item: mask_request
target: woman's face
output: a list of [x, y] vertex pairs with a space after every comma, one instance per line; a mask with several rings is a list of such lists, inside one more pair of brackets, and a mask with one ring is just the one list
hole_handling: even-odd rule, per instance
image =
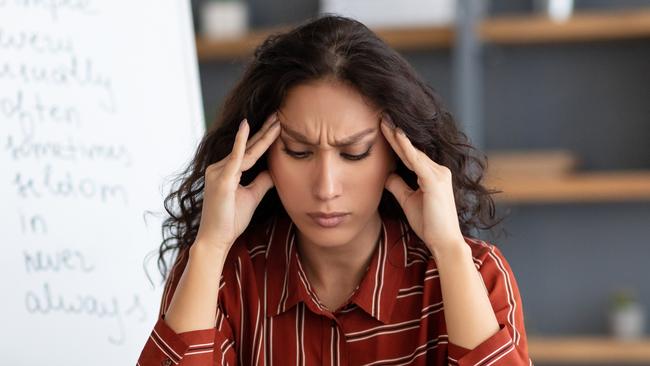
[[[359, 237], [372, 219], [379, 219], [377, 210], [387, 177], [395, 167], [394, 153], [380, 130], [380, 109], [365, 102], [361, 94], [351, 87], [335, 81], [322, 80], [297, 86], [290, 90], [278, 111], [281, 128], [281, 136], [269, 147], [268, 164], [270, 173], [283, 206], [301, 233], [312, 243], [319, 246], [330, 247], [348, 244]], [[339, 212], [347, 213], [340, 224], [333, 227], [323, 227], [314, 220], [309, 213], [324, 213]]]

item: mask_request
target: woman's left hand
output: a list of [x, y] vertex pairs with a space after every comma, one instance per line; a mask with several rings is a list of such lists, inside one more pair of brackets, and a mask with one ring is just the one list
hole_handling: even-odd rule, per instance
[[386, 139], [404, 164], [417, 175], [419, 188], [414, 192], [399, 175], [392, 172], [385, 182], [385, 188], [395, 196], [415, 233], [423, 240], [436, 259], [440, 254], [456, 250], [465, 243], [459, 224], [452, 186], [452, 173], [446, 166], [440, 165], [430, 159], [425, 153], [413, 146], [410, 140], [399, 127], [395, 128], [389, 117], [385, 115], [382, 119], [381, 128]]

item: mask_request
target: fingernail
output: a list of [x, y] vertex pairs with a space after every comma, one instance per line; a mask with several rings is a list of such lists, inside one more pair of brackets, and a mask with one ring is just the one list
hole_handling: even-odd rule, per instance
[[247, 119], [246, 118], [244, 119], [240, 122], [239, 129], [241, 129], [243, 127], [244, 123], [247, 123]]

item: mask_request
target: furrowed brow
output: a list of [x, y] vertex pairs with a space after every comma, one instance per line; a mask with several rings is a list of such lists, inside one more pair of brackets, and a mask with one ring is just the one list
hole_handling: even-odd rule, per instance
[[[376, 131], [376, 128], [369, 128], [364, 130], [347, 137], [335, 142], [332, 146], [339, 147], [344, 147], [352, 145], [360, 141], [367, 135]], [[318, 146], [318, 143], [315, 143], [308, 140], [308, 138], [299, 132], [289, 128], [285, 125], [281, 124], [283, 130], [291, 137], [298, 142], [310, 146]]]

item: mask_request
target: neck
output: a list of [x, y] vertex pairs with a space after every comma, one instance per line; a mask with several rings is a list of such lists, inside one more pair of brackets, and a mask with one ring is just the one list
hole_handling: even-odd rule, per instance
[[368, 222], [355, 238], [346, 244], [335, 247], [323, 247], [314, 244], [304, 237], [298, 236], [298, 248], [305, 272], [311, 284], [318, 288], [327, 290], [336, 288], [353, 289], [358, 285], [362, 278], [376, 248], [381, 230], [381, 219], [378, 211]]

